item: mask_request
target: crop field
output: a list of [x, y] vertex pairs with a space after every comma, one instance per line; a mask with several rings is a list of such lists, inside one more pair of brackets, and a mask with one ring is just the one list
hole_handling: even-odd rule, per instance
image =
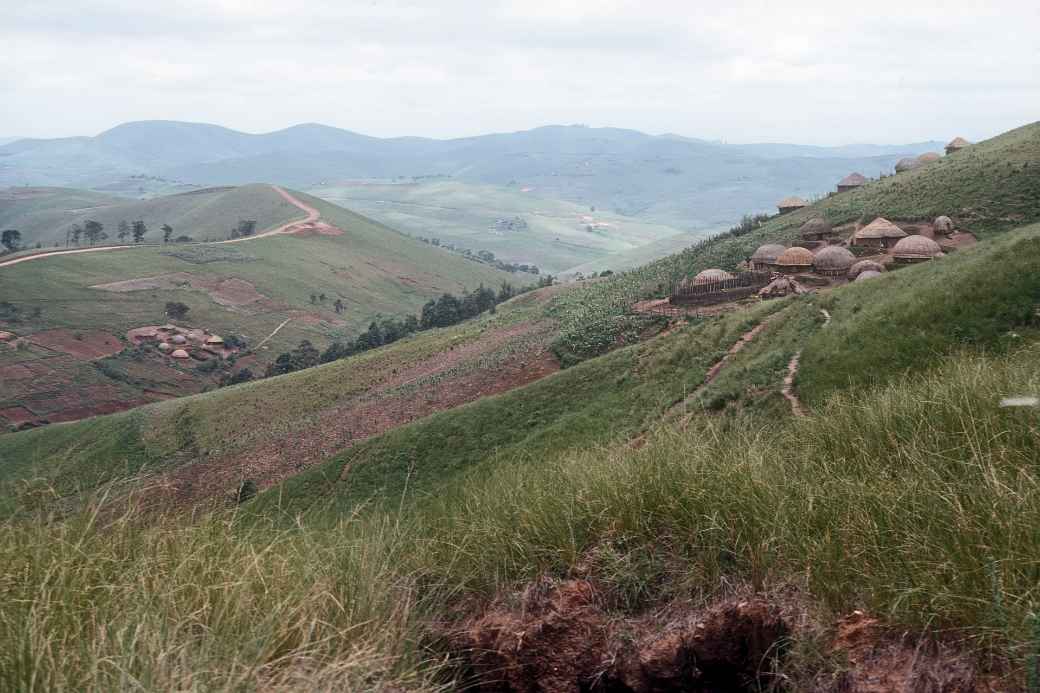
[[[645, 247], [654, 259], [668, 253], [669, 245], [657, 246], [655, 242], [680, 236], [687, 245], [702, 237], [703, 232], [689, 233], [679, 229], [573, 203], [540, 196], [537, 191], [524, 192], [520, 189], [449, 181], [418, 183], [371, 183], [335, 184], [313, 189], [313, 194], [362, 213], [416, 236], [439, 239], [473, 251], [488, 250], [507, 262], [536, 265], [544, 272], [556, 274], [586, 263], [609, 259], [614, 254]], [[504, 223], [516, 219], [524, 220], [526, 228], [510, 228]]]

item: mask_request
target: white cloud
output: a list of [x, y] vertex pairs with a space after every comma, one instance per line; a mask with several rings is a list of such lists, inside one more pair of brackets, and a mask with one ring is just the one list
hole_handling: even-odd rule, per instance
[[0, 135], [50, 136], [93, 133], [129, 119], [160, 118], [215, 122], [250, 131], [271, 130], [299, 122], [318, 121], [376, 135], [454, 136], [525, 128], [553, 122], [582, 122], [737, 141], [890, 142], [954, 136], [984, 137], [1036, 118], [1040, 107], [1040, 9], [1032, 2], [967, 3], [963, 2], [785, 3], [751, 1], [726, 4], [644, 0], [408, 1], [403, 0], [325, 1], [190, 0], [151, 4], [121, 0], [54, 0], [44, 3], [11, 3], [2, 10], [0, 68]]

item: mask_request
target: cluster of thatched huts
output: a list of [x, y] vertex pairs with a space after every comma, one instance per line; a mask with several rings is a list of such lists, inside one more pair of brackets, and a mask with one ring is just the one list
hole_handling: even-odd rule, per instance
[[170, 324], [160, 326], [139, 328], [130, 331], [127, 336], [134, 345], [149, 343], [155, 344], [157, 349], [163, 354], [175, 360], [185, 360], [193, 358], [197, 360], [207, 360], [212, 356], [223, 358], [230, 354], [222, 337], [209, 333], [204, 330], [183, 328]]

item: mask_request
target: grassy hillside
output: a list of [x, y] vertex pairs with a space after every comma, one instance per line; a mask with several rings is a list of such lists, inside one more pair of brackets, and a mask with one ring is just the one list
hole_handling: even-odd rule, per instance
[[[645, 262], [667, 254], [669, 246], [658, 248], [655, 242], [681, 235], [687, 246], [701, 236], [677, 229], [541, 196], [537, 191], [523, 192], [517, 187], [504, 187], [441, 180], [432, 182], [387, 184], [336, 184], [314, 188], [315, 195], [357, 210], [412, 235], [439, 239], [473, 251], [488, 250], [507, 262], [536, 265], [544, 272], [558, 273], [574, 266], [639, 248], [648, 248]], [[512, 228], [502, 224], [519, 218], [527, 225], [523, 228]]]
[[159, 227], [169, 223], [174, 229], [174, 237], [185, 235], [199, 241], [225, 239], [241, 219], [257, 220], [257, 232], [276, 227], [303, 216], [302, 212], [279, 195], [269, 185], [258, 185], [203, 189], [144, 200], [126, 200], [88, 191], [42, 188], [10, 188], [0, 194], [0, 219], [6, 228], [14, 228], [22, 231], [23, 245], [32, 246], [40, 242], [45, 248], [59, 243], [64, 246], [67, 231], [71, 226], [93, 220], [101, 222], [108, 237], [107, 243], [117, 243], [116, 232], [120, 221], [144, 220], [150, 231], [144, 242], [160, 242], [162, 235]]
[[[101, 331], [120, 341], [129, 329], [164, 323], [166, 302], [181, 302], [189, 307], [183, 326], [206, 328], [213, 333], [242, 335], [254, 347], [289, 320], [261, 350], [238, 364], [259, 372], [280, 353], [307, 339], [322, 349], [334, 338], [355, 338], [377, 315], [396, 316], [417, 313], [426, 301], [445, 292], [459, 293], [483, 284], [496, 287], [517, 277], [418, 242], [361, 216], [308, 196], [300, 196], [319, 211], [324, 221], [344, 231], [342, 235], [282, 235], [227, 245], [179, 245], [51, 257], [0, 268], [4, 299], [18, 312], [2, 316], [4, 328], [32, 341], [38, 334], [61, 329], [74, 336], [89, 330]], [[141, 402], [141, 398], [194, 392], [215, 381], [192, 363], [177, 365], [130, 349], [103, 362], [73, 358], [29, 343], [22, 349], [0, 347], [0, 368], [31, 361], [41, 378], [15, 378], [13, 373], [0, 384], [0, 407], [25, 406], [42, 418], [72, 404], [58, 405], [65, 391], [101, 387], [106, 394], [87, 397], [83, 407], [103, 398], [119, 409]], [[169, 277], [133, 290], [113, 290], [96, 287], [154, 277]], [[336, 300], [343, 302], [343, 313], [334, 310]]]

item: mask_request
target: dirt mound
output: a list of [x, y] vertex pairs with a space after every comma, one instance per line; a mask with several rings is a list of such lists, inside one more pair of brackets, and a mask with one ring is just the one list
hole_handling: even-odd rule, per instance
[[778, 656], [789, 630], [776, 607], [762, 599], [732, 600], [665, 627], [651, 621], [620, 623], [607, 613], [592, 583], [584, 580], [571, 580], [556, 584], [543, 580], [520, 595], [519, 604], [497, 604], [467, 624], [453, 641], [473, 676], [475, 690], [485, 691], [578, 693], [583, 692], [635, 693], [665, 691], [758, 691], [769, 685], [763, 675], [773, 657]]
[[33, 334], [27, 338], [31, 343], [85, 360], [91, 360], [119, 353], [124, 347], [123, 343], [115, 336], [106, 332], [95, 330], [73, 331], [65, 329], [55, 329]]
[[841, 654], [848, 664], [843, 671], [820, 678], [815, 689], [820, 693], [989, 693], [1008, 689], [994, 678], [980, 675], [974, 662], [962, 653], [932, 640], [919, 640], [890, 634], [879, 621], [857, 610], [838, 623], [832, 647], [835, 653]]

